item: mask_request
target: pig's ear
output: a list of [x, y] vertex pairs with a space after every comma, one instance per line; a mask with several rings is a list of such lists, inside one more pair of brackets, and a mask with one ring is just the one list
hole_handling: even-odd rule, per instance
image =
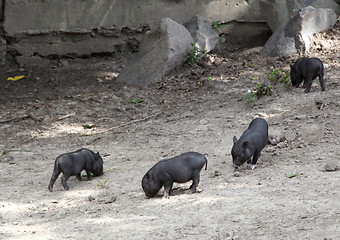
[[248, 146], [248, 141], [244, 141], [246, 142], [243, 142], [242, 146], [243, 148], [247, 148]]
[[235, 144], [237, 141], [237, 139], [235, 135], [233, 138], [233, 143]]
[[150, 178], [150, 176], [148, 172], [146, 175], [147, 180], [151, 179]]
[[290, 69], [292, 69], [293, 65], [290, 64]]

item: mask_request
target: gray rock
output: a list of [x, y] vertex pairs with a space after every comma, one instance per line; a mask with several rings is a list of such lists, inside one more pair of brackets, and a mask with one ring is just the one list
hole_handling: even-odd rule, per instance
[[48, 66], [50, 65], [50, 61], [47, 59], [42, 58], [37, 56], [18, 56], [16, 59], [17, 63], [21, 66]]
[[143, 87], [144, 86], [148, 86], [150, 83], [159, 81], [167, 74], [177, 66], [181, 65], [184, 61], [186, 55], [191, 48], [190, 43], [192, 43], [193, 39], [190, 34], [184, 26], [177, 23], [169, 18], [166, 18], [161, 21], [160, 27], [149, 33], [142, 40], [138, 53], [132, 57], [132, 59], [128, 62], [127, 66], [121, 74], [117, 78], [117, 82]]
[[285, 132], [284, 136], [285, 140], [287, 140], [289, 142], [294, 141], [297, 137], [298, 136], [297, 132], [292, 130], [289, 130]]
[[5, 64], [6, 60], [6, 50], [7, 52], [6, 40], [2, 38], [0, 38], [0, 65], [1, 65]]
[[195, 15], [189, 22], [185, 24], [184, 25], [190, 33], [197, 46], [202, 50], [206, 50], [208, 52], [212, 51], [216, 46], [217, 45], [219, 40], [219, 36], [212, 27], [208, 20], [204, 17]]
[[277, 145], [279, 143], [276, 138], [269, 138], [269, 143], [272, 145]]
[[338, 16], [340, 13], [340, 0], [284, 0], [286, 1], [278, 0], [260, 0], [260, 6], [262, 15], [265, 19], [268, 25], [273, 32], [278, 29], [282, 22], [285, 22], [293, 12], [302, 8], [306, 7], [311, 6], [315, 8], [326, 8], [333, 9]]
[[335, 162], [328, 162], [327, 164], [326, 162], [325, 169], [327, 171], [335, 171], [339, 170], [339, 167], [337, 163]]
[[264, 55], [273, 57], [278, 56], [287, 56], [292, 55], [298, 53], [304, 53], [308, 52], [310, 45], [310, 39], [314, 33], [326, 30], [332, 27], [336, 23], [337, 19], [335, 12], [331, 9], [324, 9], [320, 8], [306, 7], [292, 14], [290, 18], [281, 25], [273, 34], [269, 39], [261, 51], [261, 54]]

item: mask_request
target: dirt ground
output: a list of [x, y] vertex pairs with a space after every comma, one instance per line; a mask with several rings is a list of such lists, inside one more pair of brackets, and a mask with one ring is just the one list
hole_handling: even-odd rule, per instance
[[[9, 65], [1, 72], [0, 105], [0, 239], [262, 239], [340, 239], [340, 171], [324, 171], [339, 169], [340, 113], [340, 29], [338, 24], [334, 29], [316, 36], [309, 56], [319, 57], [324, 63], [326, 91], [321, 93], [318, 80], [314, 80], [311, 92], [305, 95], [302, 88], [287, 88], [279, 84], [272, 84], [274, 91], [272, 95], [262, 97], [253, 104], [246, 105], [243, 98], [249, 89], [253, 89], [257, 82], [269, 82], [266, 72], [272, 66], [289, 72], [289, 66], [298, 56], [283, 58], [267, 58], [259, 55], [259, 48], [237, 49], [231, 52], [221, 43], [218, 50], [199, 66], [181, 68], [173, 75], [147, 89], [134, 88], [116, 84], [115, 79], [126, 63], [126, 57], [80, 60], [69, 59], [62, 64], [47, 68], [17, 68]], [[190, 183], [176, 185], [170, 199], [163, 199], [161, 190], [156, 198], [147, 199], [141, 187], [142, 176], [158, 161], [187, 151], [196, 151], [206, 155], [209, 169], [201, 172], [200, 193], [192, 194], [188, 191]], [[65, 192], [58, 177], [53, 193], [47, 190], [55, 158], [60, 154], [76, 150], [82, 147], [101, 152], [104, 162], [105, 175], [90, 180], [78, 181], [72, 176], [68, 181], [71, 190]], [[243, 169], [234, 173], [230, 152], [234, 135], [239, 137], [254, 117], [263, 117], [268, 121], [271, 140], [263, 152], [254, 171]], [[16, 75], [25, 75], [24, 79], [14, 82], [5, 80]], [[132, 99], [142, 99], [142, 103], [132, 103]]]

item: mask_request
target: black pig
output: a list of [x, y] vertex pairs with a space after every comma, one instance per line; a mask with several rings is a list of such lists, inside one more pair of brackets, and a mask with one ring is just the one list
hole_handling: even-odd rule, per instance
[[81, 171], [85, 169], [87, 177], [90, 181], [92, 172], [94, 176], [103, 175], [103, 161], [99, 153], [95, 153], [88, 149], [83, 148], [74, 152], [63, 154], [56, 158], [53, 173], [50, 182], [48, 186], [48, 190], [51, 191], [53, 190], [53, 185], [61, 172], [63, 172], [63, 176], [61, 177], [61, 181], [63, 186], [66, 190], [70, 190], [66, 182], [70, 176], [76, 175], [76, 177], [80, 182], [81, 178]]
[[161, 160], [148, 171], [144, 176], [142, 180], [142, 187], [144, 191], [146, 196], [150, 198], [155, 197], [163, 185], [164, 187], [164, 198], [169, 198], [170, 193], [174, 182], [183, 183], [187, 182], [191, 180], [193, 181], [190, 188], [193, 193], [196, 192], [196, 189], [200, 180], [200, 172], [204, 165], [206, 165], [205, 170], [207, 169], [207, 160], [205, 156], [199, 153], [195, 152], [187, 152], [169, 159]]
[[[266, 145], [268, 141], [268, 124], [264, 119], [260, 118], [255, 118], [250, 124], [248, 128], [242, 135], [238, 141], [235, 135], [233, 138], [233, 142], [234, 144], [231, 151], [232, 156], [233, 160], [233, 165], [236, 169], [247, 161], [247, 167], [253, 170], [256, 166], [257, 161], [260, 155], [262, 150]], [[252, 155], [254, 157], [251, 159]]]
[[292, 85], [296, 87], [299, 87], [300, 83], [304, 80], [303, 88], [304, 86], [305, 88], [305, 93], [309, 93], [312, 83], [313, 79], [315, 79], [318, 75], [319, 77], [319, 81], [321, 86], [321, 90], [325, 92], [324, 75], [324, 68], [323, 64], [320, 59], [316, 58], [300, 58], [296, 60], [294, 64], [290, 66], [291, 70], [290, 76], [292, 81]]

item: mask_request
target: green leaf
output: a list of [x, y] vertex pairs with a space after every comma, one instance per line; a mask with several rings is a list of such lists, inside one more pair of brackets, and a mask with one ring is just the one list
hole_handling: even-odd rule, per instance
[[131, 103], [137, 104], [140, 103], [144, 102], [144, 100], [140, 99], [134, 99], [130, 101], [132, 102]]
[[292, 178], [295, 177], [299, 175], [298, 173], [293, 174], [289, 174], [287, 173], [284, 175], [288, 178]]

